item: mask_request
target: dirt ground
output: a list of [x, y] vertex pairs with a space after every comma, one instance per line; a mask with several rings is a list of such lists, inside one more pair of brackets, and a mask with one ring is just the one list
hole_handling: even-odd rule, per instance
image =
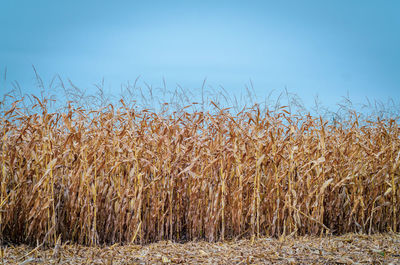
[[86, 247], [78, 245], [65, 244], [48, 249], [34, 248], [21, 245], [2, 247], [0, 259], [0, 264], [400, 264], [400, 234], [391, 233], [389, 234], [370, 235], [350, 234], [333, 237], [302, 237], [292, 238], [288, 237], [279, 239], [264, 238], [253, 240], [242, 240], [211, 243], [201, 241], [197, 242], [190, 242], [182, 244], [165, 241], [142, 246], [138, 245], [116, 245], [100, 247]]

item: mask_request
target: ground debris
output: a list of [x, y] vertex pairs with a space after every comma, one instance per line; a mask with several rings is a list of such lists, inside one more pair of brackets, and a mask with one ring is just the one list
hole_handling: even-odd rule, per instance
[[143, 264], [400, 264], [400, 234], [387, 233], [367, 236], [358, 234], [347, 234], [342, 236], [306, 237], [287, 237], [282, 239], [262, 238], [254, 240], [241, 240], [211, 243], [200, 241], [196, 242], [176, 243], [169, 241], [163, 241], [147, 245], [116, 245], [100, 247], [89, 247], [68, 244], [60, 245], [56, 249], [52, 248], [46, 249], [37, 249], [23, 245], [2, 247], [0, 260], [0, 264]]

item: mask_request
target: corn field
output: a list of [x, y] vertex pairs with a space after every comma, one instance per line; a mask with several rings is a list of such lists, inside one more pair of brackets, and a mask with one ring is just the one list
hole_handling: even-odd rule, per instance
[[34, 245], [43, 242], [49, 245], [67, 241], [90, 245], [121, 243], [147, 243], [162, 240], [184, 241], [202, 239], [213, 241], [246, 237], [255, 238], [263, 236], [340, 234], [351, 232], [374, 233], [400, 230], [400, 128], [396, 120], [383, 120], [359, 121], [357, 115], [344, 122], [331, 124], [319, 117], [291, 115], [285, 107], [275, 112], [260, 112], [256, 106], [233, 115], [228, 111], [159, 113], [146, 110], [137, 111], [123, 106], [114, 109], [113, 105], [94, 111], [70, 106], [65, 112], [49, 113], [44, 102], [38, 99], [36, 108], [40, 110], [28, 115], [21, 112], [15, 104], [2, 112], [0, 127], [1, 141], [0, 240], [7, 242], [22, 242]]

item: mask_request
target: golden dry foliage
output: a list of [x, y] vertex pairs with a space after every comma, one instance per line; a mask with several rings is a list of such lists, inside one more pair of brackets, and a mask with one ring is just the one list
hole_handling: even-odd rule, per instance
[[260, 236], [340, 234], [351, 232], [369, 233], [400, 230], [399, 206], [400, 202], [400, 127], [394, 120], [375, 120], [360, 126], [356, 116], [345, 124], [330, 125], [321, 118], [290, 115], [284, 108], [278, 113], [261, 113], [256, 107], [233, 116], [223, 109], [218, 114], [178, 112], [170, 115], [144, 111], [136, 112], [125, 107], [114, 109], [113, 105], [95, 112], [71, 107], [64, 113], [47, 113], [45, 103], [38, 101], [41, 111], [31, 115], [22, 114], [15, 106], [3, 114], [1, 121], [1, 160], [0, 238], [5, 241], [56, 245], [60, 240], [93, 245], [118, 242], [145, 243], [162, 240], [182, 240], [205, 239], [211, 241], [245, 237], [256, 238]]

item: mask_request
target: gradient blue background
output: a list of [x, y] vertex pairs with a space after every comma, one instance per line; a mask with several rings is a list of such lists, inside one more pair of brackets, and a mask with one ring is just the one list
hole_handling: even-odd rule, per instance
[[355, 103], [362, 103], [367, 99], [385, 101], [390, 98], [398, 102], [400, 97], [400, 0], [358, 1], [341, 0], [327, 1], [114, 1], [1, 0], [0, 5], [0, 70], [3, 76], [7, 67], [7, 82], [2, 79], [2, 93], [11, 88], [11, 82], [18, 81], [24, 93], [36, 93], [32, 63], [47, 85], [55, 74], [71, 79], [79, 88], [92, 89], [104, 76], [107, 91], [118, 94], [121, 82], [134, 81], [139, 74], [142, 80], [156, 87], [161, 86], [164, 77], [168, 88], [174, 88], [178, 82], [184, 88], [194, 91], [199, 90], [205, 77], [209, 86], [217, 87], [221, 85], [234, 96], [240, 94], [251, 78], [257, 96], [262, 100], [272, 91], [281, 92], [286, 86], [288, 91], [298, 94], [307, 106], [312, 105], [316, 94], [327, 107], [332, 107], [348, 94]]

